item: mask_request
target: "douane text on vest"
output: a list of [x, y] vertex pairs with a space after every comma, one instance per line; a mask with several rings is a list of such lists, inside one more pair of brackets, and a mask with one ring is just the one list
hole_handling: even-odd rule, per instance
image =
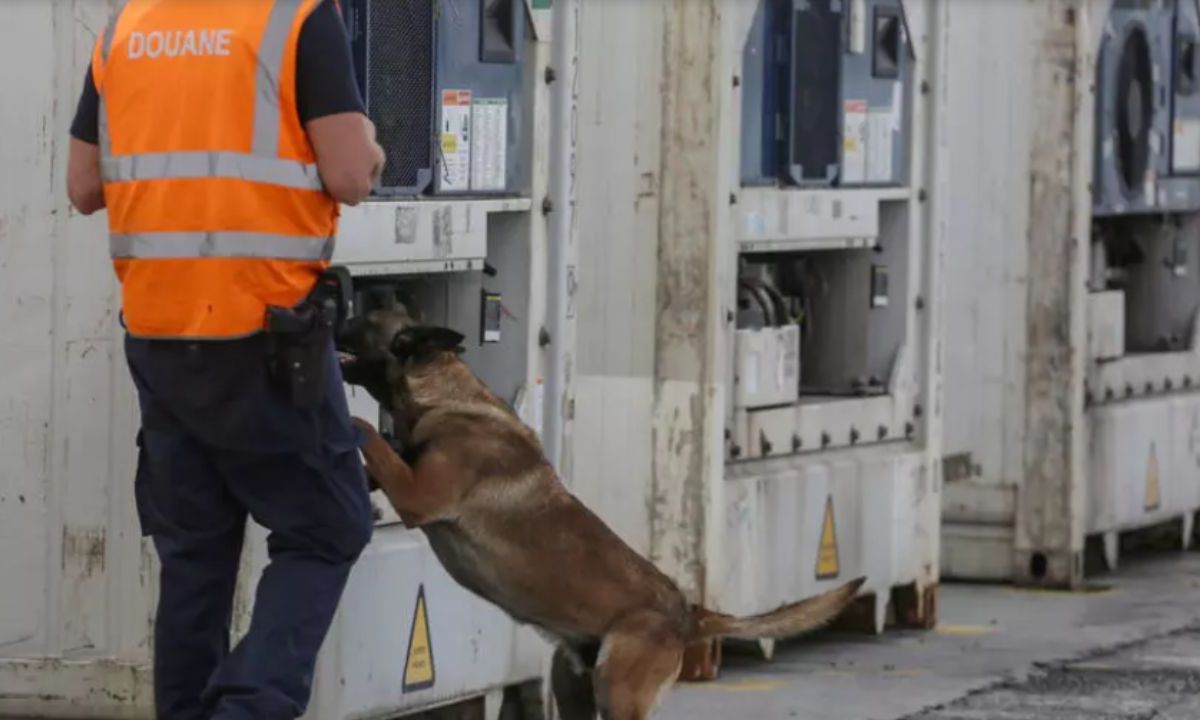
[[127, 47], [127, 57], [132, 60], [144, 58], [155, 59], [161, 57], [169, 58], [195, 56], [207, 56], [226, 57], [230, 55], [230, 46], [233, 33], [233, 29], [197, 29], [168, 31], [132, 32], [129, 37]]

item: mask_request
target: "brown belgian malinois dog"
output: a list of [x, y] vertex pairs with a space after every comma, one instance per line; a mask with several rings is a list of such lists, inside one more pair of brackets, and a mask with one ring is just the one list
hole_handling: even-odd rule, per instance
[[810, 631], [834, 619], [855, 598], [863, 578], [824, 594], [756, 617], [736, 618], [690, 604], [672, 580], [633, 550], [563, 487], [534, 433], [460, 361], [463, 336], [449, 329], [419, 326], [403, 307], [376, 310], [350, 322], [339, 341], [345, 380], [364, 387], [392, 415], [403, 458], [369, 423], [355, 421], [369, 436], [363, 451], [367, 470], [407, 526], [422, 529], [447, 572], [465, 588], [504, 610], [516, 621], [534, 626], [557, 645], [551, 672], [552, 687], [562, 720], [644, 720], [679, 674], [684, 650], [691, 644], [723, 637], [780, 638]]

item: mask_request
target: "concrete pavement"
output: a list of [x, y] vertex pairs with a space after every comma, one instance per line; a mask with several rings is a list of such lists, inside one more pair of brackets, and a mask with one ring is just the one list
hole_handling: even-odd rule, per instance
[[[1200, 718], [1200, 705], [1192, 699], [1200, 688], [1200, 632], [1186, 630], [1200, 627], [1200, 553], [1132, 559], [1122, 572], [1098, 578], [1096, 588], [1081, 594], [1027, 591], [1001, 586], [948, 585], [942, 588], [940, 627], [931, 633], [891, 632], [881, 637], [825, 635], [779, 648], [772, 663], [745, 657], [728, 658], [721, 681], [702, 685], [679, 685], [668, 697], [659, 716], [663, 720], [955, 720], [1031, 720], [1043, 718], [1105, 720]], [[1079, 700], [1087, 710], [1071, 712], [1073, 700]]]

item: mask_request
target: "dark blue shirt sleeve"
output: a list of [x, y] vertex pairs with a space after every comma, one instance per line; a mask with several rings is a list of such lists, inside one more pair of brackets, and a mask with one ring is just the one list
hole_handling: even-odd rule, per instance
[[[334, 0], [323, 0], [306, 21], [299, 37], [296, 84], [297, 107], [302, 123], [330, 115], [349, 112], [366, 113], [356, 81], [347, 31], [337, 4]], [[99, 98], [89, 63], [83, 90], [70, 130], [72, 137], [93, 144], [99, 144]]]
[[325, 0], [312, 13], [302, 29], [299, 39], [296, 90], [298, 110], [303, 123], [329, 115], [351, 112], [365, 113], [364, 104], [359, 93], [346, 26], [335, 0]]
[[90, 62], [84, 82], [84, 86], [70, 130], [71, 136], [79, 140], [92, 144], [99, 144], [99, 131], [98, 127], [99, 113], [99, 98], [92, 74], [92, 67]]

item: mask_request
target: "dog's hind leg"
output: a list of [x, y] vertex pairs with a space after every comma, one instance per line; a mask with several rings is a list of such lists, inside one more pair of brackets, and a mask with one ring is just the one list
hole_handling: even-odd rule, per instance
[[685, 644], [677, 624], [666, 616], [652, 611], [640, 611], [616, 622], [605, 636], [594, 675], [600, 714], [604, 720], [645, 720], [651, 716], [662, 697], [675, 681], [680, 671]]
[[597, 714], [591, 667], [585, 667], [566, 649], [560, 646], [555, 650], [551, 672], [551, 684], [558, 711], [558, 715], [561, 720], [596, 720]]

